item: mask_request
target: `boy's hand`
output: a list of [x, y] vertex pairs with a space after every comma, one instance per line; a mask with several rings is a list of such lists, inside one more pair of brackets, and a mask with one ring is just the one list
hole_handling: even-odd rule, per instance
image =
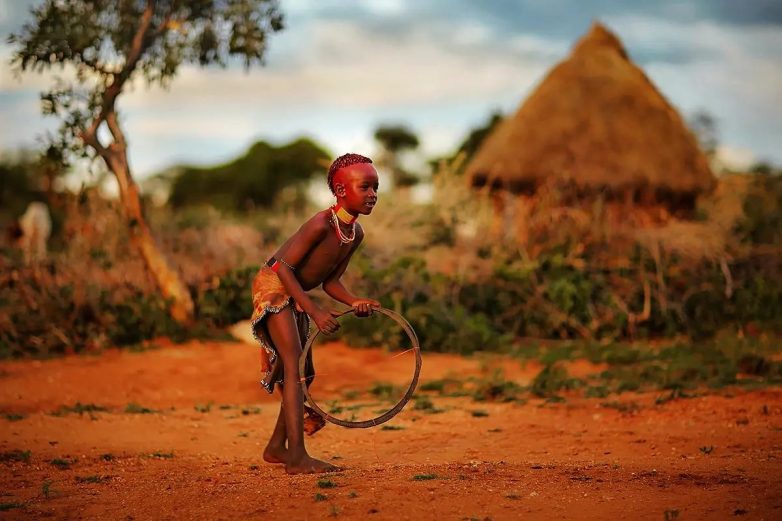
[[322, 309], [319, 309], [310, 316], [314, 321], [320, 331], [326, 334], [330, 334], [335, 332], [341, 327], [335, 317], [340, 313], [333, 311], [326, 311]]
[[364, 317], [372, 315], [373, 309], [380, 308], [381, 306], [380, 302], [376, 300], [372, 299], [356, 299], [352, 304], [353, 309], [355, 314], [360, 317]]

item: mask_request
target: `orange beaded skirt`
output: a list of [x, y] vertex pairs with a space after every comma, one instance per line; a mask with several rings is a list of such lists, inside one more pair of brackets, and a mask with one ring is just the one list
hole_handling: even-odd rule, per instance
[[[309, 336], [310, 320], [308, 315], [304, 313], [287, 292], [277, 274], [269, 267], [265, 265], [259, 271], [253, 281], [252, 287], [253, 313], [251, 321], [252, 333], [262, 348], [261, 355], [261, 366], [264, 376], [260, 383], [269, 393], [273, 392], [275, 383], [282, 383], [284, 375], [277, 350], [269, 334], [266, 321], [270, 313], [277, 313], [283, 310], [288, 304], [292, 306], [302, 345], [306, 342]], [[310, 380], [315, 376], [311, 358], [307, 362], [307, 370], [304, 376]]]

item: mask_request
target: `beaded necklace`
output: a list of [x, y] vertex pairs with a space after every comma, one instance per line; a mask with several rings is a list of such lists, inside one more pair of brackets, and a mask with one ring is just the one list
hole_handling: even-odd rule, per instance
[[[331, 219], [335, 229], [337, 236], [341, 243], [346, 244], [354, 241], [356, 233], [356, 227], [355, 222], [357, 218], [345, 210], [338, 204], [330, 208], [331, 212]], [[339, 225], [340, 221], [351, 225], [351, 232], [349, 236], [343, 233]]]

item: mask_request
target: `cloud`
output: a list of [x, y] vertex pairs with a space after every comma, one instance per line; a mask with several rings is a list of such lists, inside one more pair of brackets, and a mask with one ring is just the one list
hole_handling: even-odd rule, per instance
[[[404, 122], [420, 134], [427, 154], [445, 153], [495, 108], [511, 112], [531, 91], [550, 67], [566, 56], [574, 40], [584, 33], [593, 17], [603, 18], [623, 39], [632, 57], [637, 60], [664, 94], [686, 114], [702, 107], [717, 115], [724, 144], [755, 150], [758, 156], [782, 161], [781, 143], [782, 38], [775, 6], [762, 0], [741, 3], [744, 14], [728, 21], [735, 9], [724, 0], [646, 2], [538, 0], [452, 0], [364, 2], [289, 0], [280, 3], [287, 17], [285, 30], [271, 38], [266, 67], [245, 71], [240, 67], [202, 69], [184, 65], [168, 90], [146, 87], [138, 80], [119, 102], [130, 143], [131, 161], [137, 171], [145, 174], [179, 161], [202, 163], [220, 161], [240, 152], [255, 139], [266, 138], [278, 143], [306, 133], [338, 153], [348, 150], [373, 153], [372, 131], [379, 122]], [[44, 125], [38, 106], [38, 92], [51, 86], [51, 75], [25, 75], [20, 83], [12, 78], [7, 63], [11, 48], [0, 43], [0, 111], [0, 141], [5, 146], [29, 136], [30, 141]], [[13, 31], [22, 26], [16, 5], [0, 25], [13, 18]], [[7, 0], [0, 7], [16, 4]]]

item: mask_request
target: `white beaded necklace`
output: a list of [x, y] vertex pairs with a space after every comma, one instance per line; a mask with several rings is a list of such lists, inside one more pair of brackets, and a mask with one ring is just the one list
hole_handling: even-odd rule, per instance
[[356, 228], [355, 221], [351, 223], [351, 234], [352, 235], [348, 236], [343, 233], [339, 224], [339, 219], [333, 207], [331, 209], [331, 217], [337, 236], [341, 243], [345, 244], [353, 242], [355, 238], [356, 232]]

